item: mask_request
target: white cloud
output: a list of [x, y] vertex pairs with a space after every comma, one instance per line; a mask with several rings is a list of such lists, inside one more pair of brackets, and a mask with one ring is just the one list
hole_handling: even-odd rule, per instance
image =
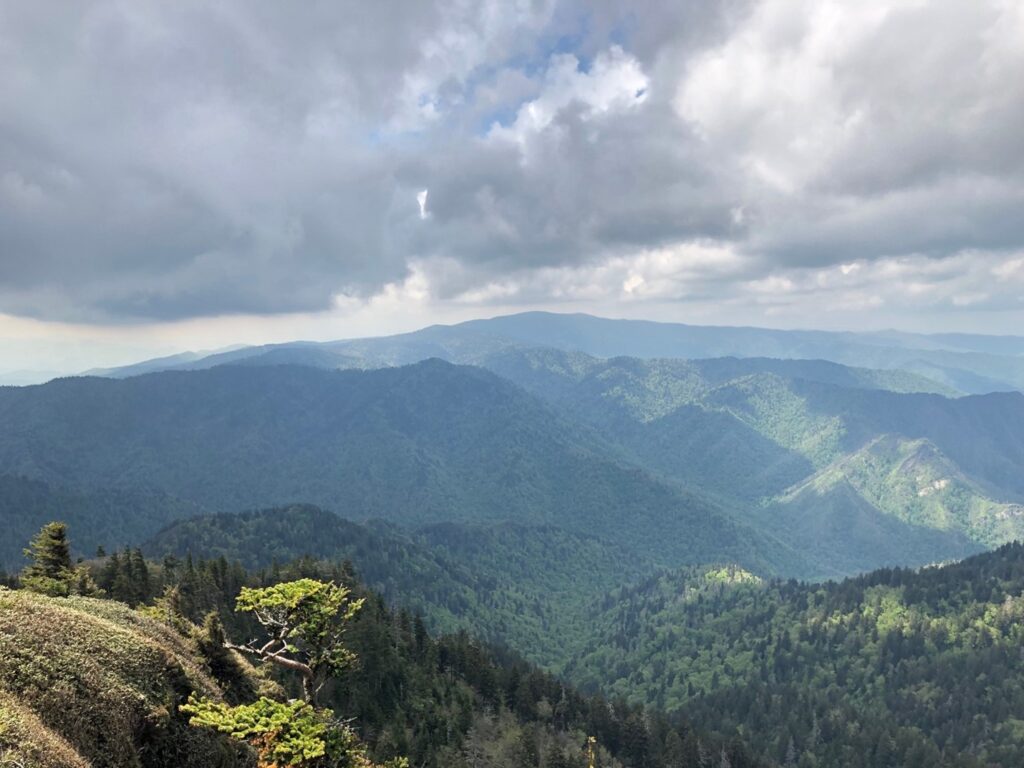
[[1024, 257], [1020, 258], [1014, 258], [998, 263], [991, 267], [992, 275], [998, 279], [1004, 281], [1024, 281]]
[[479, 67], [491, 65], [522, 49], [524, 37], [541, 33], [551, 21], [557, 3], [552, 0], [530, 2], [522, 0], [484, 0], [480, 2], [460, 2], [438, 3], [434, 6], [437, 15], [435, 28], [419, 42], [416, 66], [404, 70], [396, 108], [388, 123], [389, 130], [400, 132], [423, 130], [444, 117], [451, 108], [461, 106], [465, 96], [463, 89]]
[[[1023, 14], [1021, 4], [992, 0], [964, 3], [897, 2], [826, 0], [763, 0], [723, 45], [698, 57], [690, 66], [677, 91], [676, 109], [718, 152], [733, 153], [753, 178], [780, 192], [792, 195], [808, 188], [835, 189], [847, 184], [868, 185], [914, 183], [923, 176], [961, 161], [976, 162], [991, 148], [978, 144], [983, 137], [998, 138], [1021, 117], [1020, 97], [1024, 94], [1024, 46], [1020, 45]], [[1016, 159], [1024, 158], [1024, 149], [1015, 149]]]
[[523, 147], [533, 135], [545, 131], [560, 111], [575, 104], [581, 106], [583, 119], [589, 119], [611, 111], [629, 110], [641, 104], [646, 100], [649, 81], [638, 61], [618, 46], [613, 46], [599, 53], [588, 70], [583, 70], [577, 57], [571, 54], [560, 54], [553, 56], [546, 71], [541, 92], [538, 97], [523, 104], [518, 110], [514, 121], [508, 127], [496, 123], [489, 132], [490, 138], [513, 141]]
[[864, 45], [868, 45], [890, 12], [883, 2], [848, 3], [841, 0], [768, 0], [759, 4], [748, 20], [721, 47], [708, 52], [694, 62], [678, 89], [676, 107], [683, 118], [692, 123], [706, 140], [730, 151], [736, 151], [746, 168], [760, 180], [784, 192], [794, 192], [813, 177], [866, 118], [860, 104], [847, 102], [841, 88], [839, 68]]

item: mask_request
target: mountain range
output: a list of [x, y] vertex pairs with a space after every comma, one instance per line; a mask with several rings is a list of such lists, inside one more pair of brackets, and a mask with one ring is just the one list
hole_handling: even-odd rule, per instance
[[[414, 529], [433, 524], [549, 526], [621, 545], [646, 567], [728, 561], [764, 575], [834, 578], [885, 565], [911, 565], [955, 559], [1015, 539], [1024, 532], [1024, 394], [1013, 391], [964, 395], [946, 375], [930, 379], [920, 369], [853, 367], [832, 361], [799, 358], [830, 345], [850, 358], [849, 349], [961, 356], [957, 381], [993, 373], [972, 356], [999, 357], [1007, 371], [1024, 360], [1020, 338], [852, 334], [717, 328], [530, 313], [374, 339], [237, 348], [208, 355], [188, 354], [35, 387], [0, 388], [0, 471], [10, 483], [42, 483], [109, 522], [118, 511], [83, 499], [142, 494], [147, 512], [123, 526], [90, 525], [84, 544], [141, 542], [172, 521], [200, 513], [224, 513], [292, 503], [313, 503], [354, 521], [385, 520]], [[23, 519], [37, 520], [49, 503], [30, 493]], [[758, 356], [685, 359], [662, 354], [754, 353]], [[122, 536], [93, 537], [93, 531], [118, 530]], [[10, 565], [18, 552], [0, 552]]]
[[451, 520], [548, 524], [614, 539], [667, 565], [716, 559], [736, 560], [756, 569], [802, 568], [800, 554], [735, 519], [699, 495], [656, 480], [639, 468], [619, 461], [594, 432], [566, 421], [536, 398], [487, 371], [433, 360], [405, 367], [370, 371], [327, 371], [297, 366], [244, 367], [226, 366], [198, 372], [168, 372], [118, 380], [95, 378], [61, 379], [40, 387], [0, 390], [0, 470], [74, 488], [148, 488], [221, 512], [302, 500], [317, 503], [353, 519], [379, 518], [414, 525]]
[[705, 326], [635, 320], [618, 320], [579, 314], [527, 313], [470, 321], [450, 326], [431, 326], [415, 332], [385, 337], [328, 342], [298, 342], [239, 348], [206, 354], [187, 353], [117, 368], [92, 370], [90, 374], [121, 377], [160, 370], [205, 368], [230, 362], [293, 363], [331, 367], [402, 365], [435, 356], [459, 363], [479, 364], [492, 354], [512, 348], [552, 348], [582, 352], [596, 357], [681, 358], [757, 357], [830, 361], [847, 366], [917, 373], [950, 390], [970, 394], [1024, 389], [1024, 337], [962, 334], [916, 334], [893, 331], [865, 333], [786, 330], [743, 327]]
[[[245, 577], [272, 583], [284, 573], [357, 573], [371, 588], [436, 632], [458, 632], [515, 652], [585, 688], [690, 717], [724, 742], [738, 738], [779, 765], [1011, 765], [1020, 735], [1020, 687], [1012, 670], [1019, 643], [1020, 546], [1007, 543], [1024, 538], [1024, 397], [1017, 377], [1024, 352], [1020, 338], [795, 332], [666, 325], [533, 313], [374, 339], [237, 348], [210, 354], [187, 354], [33, 386], [0, 388], [0, 564], [17, 569], [30, 534], [49, 519], [64, 519], [72, 528], [76, 554], [112, 590], [138, 579], [143, 554], [160, 578], [181, 574], [222, 592]], [[520, 697], [514, 679], [502, 700]]]

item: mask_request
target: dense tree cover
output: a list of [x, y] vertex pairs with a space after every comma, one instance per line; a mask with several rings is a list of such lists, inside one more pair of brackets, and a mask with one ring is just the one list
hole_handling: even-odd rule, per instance
[[[252, 570], [307, 555], [326, 560], [352, 560], [364, 581], [391, 602], [424, 615], [432, 631], [468, 630], [481, 639], [509, 645], [537, 663], [552, 667], [564, 662], [573, 639], [583, 639], [589, 630], [590, 604], [607, 591], [653, 572], [652, 564], [611, 543], [551, 526], [527, 526], [511, 523], [476, 525], [457, 523], [435, 524], [410, 533], [384, 523], [357, 524], [310, 505], [294, 505], [285, 508], [193, 518], [172, 525], [141, 546], [147, 556], [159, 559], [167, 556], [235, 559]], [[120, 599], [135, 600], [128, 591], [121, 590]]]
[[47, 522], [59, 519], [73, 527], [78, 554], [91, 554], [98, 546], [115, 547], [137, 544], [175, 520], [197, 515], [204, 511], [201, 507], [151, 490], [137, 489], [72, 490], [62, 486], [60, 481], [46, 482], [22, 476], [0, 474], [0, 529], [6, 534], [0, 537], [0, 564], [14, 570], [23, 564], [22, 551], [26, 542]]
[[660, 481], [628, 464], [591, 430], [565, 418], [523, 390], [489, 372], [432, 360], [412, 366], [372, 371], [326, 371], [296, 366], [248, 368], [226, 366], [205, 371], [157, 373], [124, 380], [91, 378], [61, 379], [39, 387], [0, 389], [0, 469], [79, 487], [149, 487], [221, 511], [302, 501], [320, 504], [353, 519], [382, 518], [409, 524], [456, 521], [546, 524], [611, 540], [669, 566], [723, 559], [768, 572], [804, 573], [801, 554], [731, 517], [707, 499]]
[[[582, 354], [551, 350], [513, 350], [490, 358], [485, 364], [597, 430], [636, 463], [662, 477], [710, 492], [744, 519], [800, 551], [815, 567], [803, 577], [838, 577], [892, 564], [915, 565], [962, 556], [1024, 536], [1024, 518], [1017, 503], [1024, 498], [1019, 469], [1024, 460], [1024, 399], [1019, 393], [952, 399], [914, 390], [915, 377], [896, 371], [864, 371], [822, 362], [760, 359], [683, 360], [595, 359]], [[824, 479], [829, 485], [817, 500]]]
[[736, 569], [692, 569], [664, 575], [608, 596], [591, 646], [565, 669], [570, 679], [670, 711], [684, 710], [700, 725], [727, 733], [741, 732], [756, 747], [784, 764], [815, 766], [1015, 766], [1024, 758], [1024, 680], [1021, 673], [1021, 649], [1024, 642], [1024, 545], [1014, 543], [950, 566], [920, 570], [883, 569], [862, 577], [817, 586], [786, 582], [765, 583]]
[[[607, 768], [718, 768], [725, 763], [737, 768], [760, 765], [738, 740], [710, 738], [696, 731], [677, 715], [670, 718], [620, 699], [581, 695], [570, 686], [509, 652], [490, 649], [465, 632], [433, 637], [419, 617], [404, 610], [391, 611], [381, 597], [359, 585], [349, 564], [334, 564], [308, 559], [251, 572], [223, 558], [146, 563], [132, 553], [93, 561], [90, 565], [108, 596], [120, 599], [120, 589], [131, 589], [141, 603], [156, 603], [146, 611], [168, 618], [176, 613], [196, 622], [214, 610], [219, 621], [207, 624], [206, 635], [223, 633], [238, 644], [260, 635], [250, 615], [233, 611], [234, 597], [244, 588], [261, 588], [297, 579], [315, 579], [349, 585], [365, 605], [352, 619], [344, 644], [360, 660], [341, 682], [327, 682], [321, 699], [329, 708], [353, 716], [376, 761], [407, 754], [413, 766], [444, 768], [582, 768], [586, 735], [594, 735], [601, 745], [598, 764]], [[210, 668], [222, 674], [221, 684], [230, 689], [233, 666], [214, 663]], [[135, 584], [144, 562], [149, 595], [142, 596]], [[296, 679], [279, 681], [297, 695], [300, 691]], [[216, 641], [208, 652], [217, 660]]]
[[[668, 567], [712, 561], [737, 562], [757, 572], [804, 578], [836, 577], [888, 564], [919, 564], [969, 553], [964, 537], [988, 547], [1020, 534], [1023, 517], [1009, 513], [1024, 496], [1018, 469], [1024, 459], [1024, 397], [1018, 393], [951, 399], [934, 394], [887, 391], [914, 388], [916, 379], [899, 372], [855, 370], [817, 361], [593, 359], [577, 353], [499, 348], [479, 358], [503, 376], [432, 360], [399, 369], [332, 371], [289, 365], [219, 368], [151, 374], [125, 380], [67, 379], [36, 387], [0, 390], [0, 470], [68, 485], [90, 495], [155, 493], [137, 515], [89, 504], [90, 514], [115, 544], [125, 542], [111, 521], [128, 518], [134, 531], [180, 515], [168, 499], [176, 498], [220, 512], [269, 503], [316, 502], [357, 520], [380, 517], [408, 525], [448, 522], [545, 524], [619, 543]], [[931, 511], [921, 514], [921, 497], [908, 491], [917, 482], [919, 462], [895, 461], [880, 467], [860, 461], [864, 447], [885, 438], [910, 444], [925, 440], [957, 483], [927, 498]], [[849, 480], [855, 493], [830, 496], [825, 522], [845, 535], [819, 537], [810, 547], [789, 520], [803, 513], [802, 499], [788, 509], [795, 485], [824, 470]], [[763, 514], [763, 501], [773, 498], [779, 514]]]

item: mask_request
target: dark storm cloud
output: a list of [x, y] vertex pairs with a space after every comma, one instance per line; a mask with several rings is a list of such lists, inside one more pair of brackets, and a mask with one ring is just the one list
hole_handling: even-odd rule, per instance
[[[152, 3], [104, 0], [93, 3], [7, 3], [0, 5], [0, 312], [53, 319], [110, 322], [240, 313], [264, 314], [329, 308], [338, 294], [366, 298], [420, 270], [435, 297], [455, 297], [503, 281], [529, 298], [562, 295], [553, 273], [586, 283], [591, 267], [617, 291], [621, 283], [673, 286], [678, 298], [734, 295], [774, 271], [906, 256], [940, 258], [971, 248], [1011, 255], [1024, 241], [1024, 144], [1024, 14], [994, 2], [906, 5], [760, 2], [635, 4], [546, 2], [459, 4], [443, 2], [303, 3], [301, 8], [270, 2]], [[667, 279], [673, 263], [633, 255], [709, 242], [735, 256], [716, 255], [710, 271], [691, 250], [676, 257], [686, 279]], [[416, 196], [429, 189], [422, 214]]]

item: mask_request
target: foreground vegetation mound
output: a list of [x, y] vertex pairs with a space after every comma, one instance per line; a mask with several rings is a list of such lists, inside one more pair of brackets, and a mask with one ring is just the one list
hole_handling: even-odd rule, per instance
[[88, 768], [88, 764], [67, 741], [45, 726], [31, 710], [23, 706], [11, 695], [0, 691], [0, 766], [33, 766], [37, 768]]
[[223, 691], [205, 669], [189, 641], [167, 626], [118, 603], [81, 597], [52, 598], [33, 593], [0, 589], [0, 755], [10, 764], [32, 768], [130, 766], [145, 768], [208, 766], [223, 768], [250, 765], [251, 754], [219, 734], [188, 727], [188, 717], [177, 709], [194, 693], [216, 701], [224, 699]]

